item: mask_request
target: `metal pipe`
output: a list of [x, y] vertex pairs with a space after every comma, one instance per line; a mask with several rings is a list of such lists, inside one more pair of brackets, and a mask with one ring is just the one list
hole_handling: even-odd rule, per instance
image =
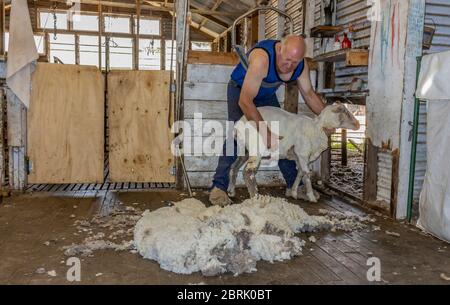
[[232, 30], [232, 47], [235, 48], [236, 44], [236, 40], [235, 29], [236, 25], [243, 19], [251, 15], [256, 12], [263, 11], [272, 10], [283, 16], [289, 20], [290, 26], [290, 34], [292, 34], [294, 29], [292, 17], [283, 11], [279, 9], [269, 6], [260, 6], [262, 7], [257, 7], [251, 10], [237, 18], [233, 23], [231, 30]]
[[[415, 95], [414, 108], [414, 113], [412, 131], [411, 155], [410, 162], [409, 185], [408, 191], [407, 212], [407, 219], [410, 223], [412, 219], [412, 212], [413, 200], [414, 188], [415, 172], [416, 154], [417, 146], [419, 115], [420, 104], [420, 100]], [[416, 80], [416, 90], [417, 87], [420, 71], [422, 59], [422, 56], [417, 57]]]

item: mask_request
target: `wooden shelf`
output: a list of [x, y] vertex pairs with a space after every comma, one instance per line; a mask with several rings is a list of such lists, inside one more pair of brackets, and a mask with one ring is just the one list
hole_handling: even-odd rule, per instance
[[347, 91], [327, 92], [323, 92], [322, 94], [327, 100], [327, 102], [331, 102], [340, 101], [345, 103], [349, 99], [353, 104], [364, 105], [366, 104], [366, 99], [369, 94], [369, 90], [364, 90], [362, 91]]
[[314, 62], [334, 62], [345, 61], [347, 66], [368, 66], [368, 59], [369, 51], [365, 49], [342, 49], [340, 50], [334, 51], [322, 54], [314, 58]]
[[311, 29], [310, 36], [314, 38], [320, 38], [333, 37], [338, 33], [344, 30], [342, 26], [330, 26], [320, 25], [312, 28]]
[[235, 52], [219, 52], [199, 51], [195, 51], [189, 50], [188, 55], [187, 64], [205, 64], [228, 65], [235, 65], [239, 63], [239, 58]]

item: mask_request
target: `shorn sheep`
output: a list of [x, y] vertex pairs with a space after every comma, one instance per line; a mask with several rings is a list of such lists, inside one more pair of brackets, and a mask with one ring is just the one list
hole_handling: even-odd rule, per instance
[[307, 199], [312, 202], [317, 202], [318, 198], [312, 187], [309, 164], [318, 158], [322, 152], [328, 148], [328, 138], [323, 128], [341, 128], [355, 130], [359, 129], [360, 125], [358, 121], [344, 105], [338, 102], [324, 108], [320, 115], [313, 118], [304, 115], [291, 113], [276, 107], [262, 107], [258, 108], [265, 122], [279, 122], [279, 144], [276, 152], [265, 149], [255, 149], [255, 145], [261, 148], [262, 138], [258, 132], [247, 132], [250, 128], [244, 115], [235, 126], [235, 136], [238, 143], [246, 148], [246, 156], [239, 156], [232, 166], [230, 173], [230, 182], [228, 190], [229, 197], [234, 197], [235, 193], [236, 176], [242, 166], [246, 163], [243, 173], [244, 180], [251, 198], [258, 193], [256, 175], [262, 158], [281, 159], [287, 159], [295, 161], [298, 172], [296, 179], [291, 189], [286, 189], [286, 195], [297, 199], [299, 183], [302, 179], [305, 186]]

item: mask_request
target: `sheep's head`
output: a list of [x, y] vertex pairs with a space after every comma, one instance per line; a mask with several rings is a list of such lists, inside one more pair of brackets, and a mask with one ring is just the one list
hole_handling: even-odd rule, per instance
[[327, 128], [341, 128], [355, 130], [357, 130], [361, 127], [358, 121], [353, 115], [343, 104], [337, 102], [332, 105], [327, 106], [322, 112], [319, 117], [322, 127]]

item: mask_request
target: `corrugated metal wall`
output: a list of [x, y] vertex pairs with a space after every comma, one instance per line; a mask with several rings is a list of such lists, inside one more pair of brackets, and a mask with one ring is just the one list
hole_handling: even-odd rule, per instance
[[[366, 0], [338, 0], [337, 4], [336, 25], [343, 26], [346, 30], [351, 23], [354, 29], [352, 48], [368, 48], [370, 44], [370, 28], [371, 24], [366, 18], [369, 7]], [[335, 91], [344, 91], [353, 78], [357, 77], [362, 79], [364, 83], [363, 89], [367, 88], [368, 72], [368, 67], [354, 67], [346, 68], [344, 62], [340, 62], [335, 64]], [[321, 0], [315, 0], [315, 26], [320, 25], [321, 23]], [[320, 55], [321, 39], [315, 39], [314, 52], [314, 56]]]
[[[428, 50], [424, 50], [424, 54], [428, 54], [450, 50], [450, 0], [426, 0], [425, 25], [436, 29], [433, 39], [431, 48]], [[417, 148], [416, 165], [414, 191], [414, 200], [418, 200], [423, 183], [427, 161], [426, 156], [427, 147], [426, 144], [426, 112], [427, 110], [425, 102], [421, 102], [420, 108], [419, 125], [419, 132]]]
[[[297, 34], [302, 34], [303, 32], [303, 1], [301, 0], [286, 0], [286, 3], [285, 8], [287, 13], [292, 17], [294, 25], [294, 33]], [[288, 33], [289, 29], [288, 25], [286, 22], [285, 32]]]
[[[266, 34], [265, 34], [267, 39], [275, 39], [277, 34], [277, 15], [276, 13], [272, 11], [268, 11], [266, 14], [265, 23], [266, 21]], [[278, 7], [278, 0], [270, 0], [270, 5], [274, 7]], [[287, 0], [290, 1], [294, 1], [292, 0]]]
[[[286, 13], [292, 17], [294, 25], [294, 33], [299, 34], [303, 33], [303, 0], [285, 0], [285, 7]], [[270, 10], [266, 15], [266, 38], [270, 38], [272, 39], [276, 38], [277, 30], [277, 18], [278, 14]], [[278, 7], [278, 0], [271, 0], [270, 3], [271, 6]], [[289, 30], [288, 24], [286, 21], [285, 32], [286, 34]]]
[[377, 184], [377, 200], [381, 203], [385, 203], [387, 208], [389, 208], [390, 199], [391, 195], [391, 188], [392, 166], [392, 155], [390, 151], [381, 150], [378, 154], [378, 161]]
[[430, 50], [424, 50], [424, 54], [446, 51], [450, 50], [450, 0], [426, 0], [426, 5], [425, 24], [428, 26], [437, 28], [432, 42], [432, 46]]

